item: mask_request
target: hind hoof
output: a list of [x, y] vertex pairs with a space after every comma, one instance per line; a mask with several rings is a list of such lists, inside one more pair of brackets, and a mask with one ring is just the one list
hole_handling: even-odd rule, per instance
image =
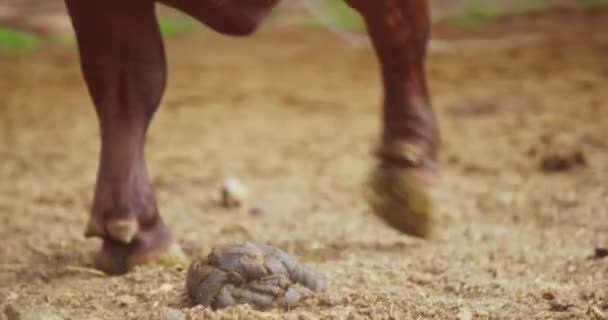
[[369, 192], [368, 197], [368, 202], [373, 212], [390, 226], [406, 234], [418, 237], [428, 238], [432, 236], [435, 222], [434, 209], [433, 189], [435, 177], [434, 171], [423, 167], [411, 167], [392, 164], [381, 163], [375, 169], [370, 176], [368, 183]]

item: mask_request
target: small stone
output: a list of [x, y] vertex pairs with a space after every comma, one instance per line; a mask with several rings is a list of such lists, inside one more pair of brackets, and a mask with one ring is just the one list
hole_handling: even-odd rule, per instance
[[457, 315], [457, 319], [460, 320], [471, 320], [473, 319], [473, 315], [470, 309], [466, 307], [463, 307], [462, 309], [461, 307]]
[[251, 215], [255, 216], [259, 216], [264, 214], [267, 212], [267, 208], [266, 207], [263, 203], [260, 202], [256, 202], [251, 206], [250, 211], [249, 209]]
[[162, 307], [160, 310], [160, 320], [185, 320], [186, 317], [184, 313], [180, 310], [168, 307]]
[[7, 295], [6, 300], [9, 301], [13, 301], [18, 299], [19, 297], [19, 295], [15, 292], [11, 292]]
[[226, 179], [223, 184], [221, 188], [221, 202], [223, 206], [228, 208], [237, 207], [241, 206], [245, 202], [247, 198], [249, 193], [247, 188], [239, 179], [230, 177]]
[[117, 302], [122, 306], [126, 306], [131, 305], [137, 303], [137, 299], [136, 297], [131, 295], [125, 294], [126, 295], [121, 295], [116, 298]]
[[174, 288], [175, 287], [171, 284], [167, 283], [163, 283], [158, 290], [160, 292], [169, 292], [173, 290]]
[[135, 272], [131, 275], [130, 276], [134, 282], [139, 283], [145, 282], [146, 280], [144, 276], [140, 273], [139, 272]]

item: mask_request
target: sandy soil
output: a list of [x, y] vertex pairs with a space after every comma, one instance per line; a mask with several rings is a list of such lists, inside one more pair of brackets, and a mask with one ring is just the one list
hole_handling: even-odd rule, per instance
[[[525, 28], [541, 36], [534, 44], [506, 50], [461, 50], [432, 55], [428, 63], [431, 86], [443, 134], [440, 237], [427, 242], [394, 233], [369, 213], [362, 195], [362, 182], [371, 166], [370, 152], [379, 128], [379, 80], [371, 50], [355, 50], [322, 31], [290, 31], [267, 28], [252, 39], [230, 39], [203, 31], [170, 39], [167, 44], [171, 65], [170, 87], [150, 133], [147, 151], [148, 161], [162, 212], [190, 257], [206, 253], [216, 244], [246, 240], [267, 243], [283, 248], [330, 279], [330, 293], [291, 311], [256, 312], [245, 306], [216, 312], [190, 306], [184, 295], [185, 268], [146, 265], [123, 277], [106, 277], [89, 268], [98, 240], [85, 240], [82, 234], [92, 194], [99, 143], [95, 116], [83, 86], [73, 48], [55, 47], [24, 57], [0, 58], [0, 236], [0, 319], [177, 319], [184, 314], [193, 319], [603, 319], [608, 312], [608, 259], [594, 258], [595, 249], [608, 246], [608, 116], [608, 37], [598, 30], [608, 30], [608, 18], [605, 14], [586, 21], [578, 14], [531, 18]], [[218, 187], [226, 176], [237, 176], [253, 190], [252, 203], [259, 202], [266, 210], [253, 216], [248, 209], [226, 210], [217, 205]], [[509, 35], [509, 20], [486, 30], [493, 36]]]

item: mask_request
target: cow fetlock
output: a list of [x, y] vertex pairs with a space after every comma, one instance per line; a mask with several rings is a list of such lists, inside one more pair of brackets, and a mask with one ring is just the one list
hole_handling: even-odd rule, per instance
[[[98, 237], [104, 239], [111, 239], [118, 242], [129, 244], [137, 237], [140, 232], [144, 232], [152, 226], [160, 223], [160, 217], [156, 211], [155, 205], [152, 199], [140, 199], [134, 200], [128, 199], [129, 195], [114, 198], [112, 193], [109, 194], [97, 191], [96, 196], [96, 200], [84, 233], [85, 237]], [[115, 198], [122, 198], [128, 200], [124, 204], [119, 204], [121, 200]], [[149, 202], [149, 205], [141, 205], [142, 201]], [[134, 203], [140, 203], [135, 206]]]

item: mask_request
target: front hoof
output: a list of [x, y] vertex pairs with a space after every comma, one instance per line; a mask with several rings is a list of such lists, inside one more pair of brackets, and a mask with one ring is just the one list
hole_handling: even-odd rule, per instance
[[158, 263], [164, 265], [170, 265], [187, 264], [188, 260], [178, 244], [174, 243], [168, 228], [161, 221], [154, 227], [145, 231], [140, 230], [130, 243], [126, 243], [110, 238], [104, 238], [102, 248], [96, 257], [95, 264], [97, 268], [108, 274], [113, 275], [123, 274], [131, 270], [134, 266], [149, 263]]
[[434, 224], [434, 202], [432, 194], [435, 174], [432, 170], [421, 167], [410, 167], [397, 164], [381, 163], [375, 169], [370, 176], [368, 183], [369, 192], [368, 197], [369, 204], [374, 213], [392, 227], [404, 233], [414, 236], [427, 238], [432, 236]]

